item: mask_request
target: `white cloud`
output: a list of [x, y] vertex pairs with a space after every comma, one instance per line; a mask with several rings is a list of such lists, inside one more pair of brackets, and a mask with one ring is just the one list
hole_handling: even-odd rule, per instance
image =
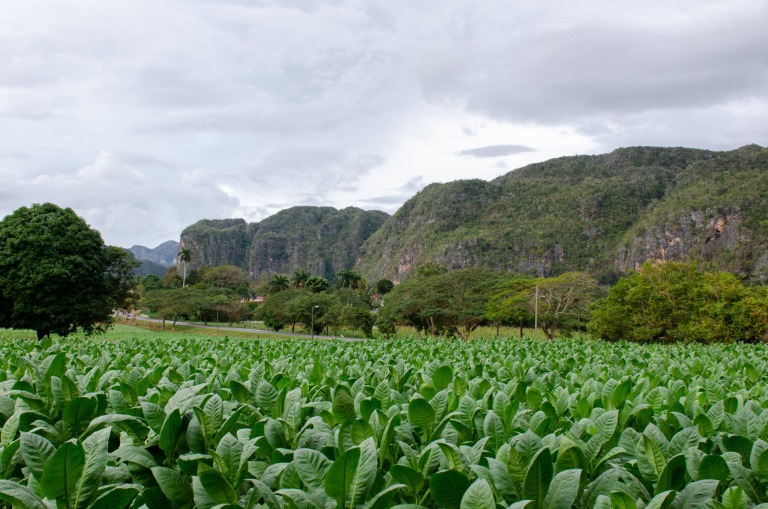
[[27, 0], [3, 5], [0, 32], [0, 216], [22, 205], [46, 201], [73, 207], [112, 243], [158, 245], [199, 219], [241, 216], [255, 221], [286, 207], [302, 204], [379, 208], [391, 212], [426, 184], [464, 178], [492, 178], [525, 164], [557, 156], [608, 151], [619, 146], [649, 144], [725, 149], [751, 143], [768, 144], [768, 39], [763, 35], [768, 2], [744, 0], [622, 3], [594, 0], [579, 2], [469, 2], [458, 0], [425, 4], [401, 1], [301, 0], [168, 0], [160, 2]]

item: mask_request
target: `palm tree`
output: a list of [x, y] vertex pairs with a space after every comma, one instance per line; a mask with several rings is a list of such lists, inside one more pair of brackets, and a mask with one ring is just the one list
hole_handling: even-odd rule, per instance
[[305, 286], [307, 279], [312, 275], [310, 273], [303, 269], [295, 272], [294, 273], [292, 278], [294, 287], [301, 288]]
[[178, 253], [179, 261], [184, 264], [183, 277], [183, 288], [185, 285], [187, 268], [187, 264], [191, 261], [191, 250], [188, 248], [182, 247]]
[[367, 282], [361, 274], [351, 269], [342, 269], [337, 274], [337, 279], [336, 288], [349, 288], [359, 292], [363, 290], [367, 287]]
[[286, 290], [290, 287], [290, 281], [288, 277], [283, 275], [275, 275], [273, 280], [269, 282], [270, 293], [277, 293], [281, 291]]

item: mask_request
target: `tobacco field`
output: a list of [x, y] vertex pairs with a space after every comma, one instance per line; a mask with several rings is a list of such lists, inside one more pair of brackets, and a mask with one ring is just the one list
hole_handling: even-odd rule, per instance
[[768, 352], [763, 345], [668, 346], [609, 343], [575, 339], [544, 342], [509, 340], [444, 341], [418, 339], [362, 342], [196, 338], [121, 330], [101, 339], [72, 338], [41, 343], [27, 339], [0, 339], [0, 507], [45, 508], [334, 508], [565, 509], [572, 508], [768, 508]]

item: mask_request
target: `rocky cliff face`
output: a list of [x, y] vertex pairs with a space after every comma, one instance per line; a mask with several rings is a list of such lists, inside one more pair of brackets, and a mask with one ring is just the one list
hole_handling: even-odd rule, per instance
[[359, 248], [366, 239], [381, 226], [388, 215], [379, 211], [366, 211], [352, 207], [339, 210], [329, 207], [294, 207], [282, 211], [258, 223], [247, 224], [242, 219], [212, 221], [208, 220], [201, 221], [182, 231], [181, 244], [193, 251], [192, 266], [231, 264], [243, 267], [255, 279], [264, 274], [288, 274], [303, 269], [317, 275], [331, 277], [340, 270], [352, 267], [359, 255]]
[[692, 260], [714, 269], [729, 270], [753, 280], [768, 282], [768, 150], [753, 144], [727, 153], [681, 148], [632, 147], [597, 156], [563, 157], [517, 169], [492, 181], [467, 180], [427, 186], [392, 215], [351, 208], [340, 210], [324, 207], [295, 207], [248, 226], [243, 220], [202, 221], [182, 232], [182, 244], [193, 249], [193, 265], [231, 263], [246, 268], [254, 278], [265, 273], [289, 273], [302, 269], [327, 277], [353, 265], [371, 282], [387, 277], [400, 282], [420, 264], [431, 260], [452, 269], [479, 266], [523, 274], [546, 276], [573, 270], [587, 271], [609, 283], [648, 260]]
[[622, 149], [604, 155], [559, 158], [516, 170], [493, 181], [461, 181], [428, 186], [397, 211], [363, 246], [357, 267], [371, 280], [386, 276], [400, 281], [422, 262], [435, 261], [452, 269], [479, 265], [528, 275], [553, 275], [569, 270], [587, 270], [608, 283], [647, 260], [698, 260], [705, 265], [731, 271], [756, 279], [766, 279], [768, 260], [766, 241], [768, 234], [768, 150], [751, 145], [729, 153], [677, 148], [641, 147]]
[[170, 240], [161, 244], [154, 248], [148, 248], [144, 246], [134, 245], [129, 249], [137, 260], [148, 261], [167, 268], [175, 264], [178, 251], [179, 251], [179, 242]]
[[182, 247], [190, 249], [192, 253], [191, 268], [196, 268], [202, 266], [214, 266], [230, 264], [245, 268], [246, 253], [248, 248], [247, 225], [246, 221], [242, 219], [226, 219], [222, 220], [202, 220], [182, 231], [180, 243]]

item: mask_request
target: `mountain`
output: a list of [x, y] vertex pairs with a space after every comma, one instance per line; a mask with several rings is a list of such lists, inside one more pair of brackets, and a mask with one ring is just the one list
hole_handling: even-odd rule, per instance
[[175, 265], [180, 245], [178, 241], [169, 240], [161, 244], [154, 248], [149, 248], [139, 245], [134, 245], [129, 249], [137, 260], [146, 260], [162, 266], [166, 268]]
[[602, 155], [562, 157], [516, 169], [492, 181], [464, 180], [426, 186], [392, 215], [353, 208], [293, 207], [252, 225], [241, 219], [199, 221], [182, 232], [181, 243], [193, 250], [193, 266], [231, 263], [248, 269], [253, 278], [265, 273], [290, 273], [301, 269], [329, 277], [339, 270], [353, 267], [373, 282], [386, 277], [400, 282], [419, 264], [431, 260], [452, 269], [479, 266], [531, 275], [554, 275], [570, 270], [586, 270], [608, 284], [648, 260], [692, 260], [707, 268], [731, 271], [755, 282], [768, 282], [768, 150], [753, 144], [733, 151], [721, 152], [685, 148], [627, 147]]
[[137, 277], [143, 278], [151, 274], [155, 275], [162, 279], [166, 273], [169, 268], [165, 266], [148, 260], [139, 260], [140, 264], [139, 267], [135, 268], [133, 272]]
[[330, 207], [315, 207], [303, 206], [286, 209], [259, 222], [249, 224], [241, 219], [203, 220], [185, 229], [181, 235], [181, 245], [192, 250], [191, 266], [231, 264], [245, 268], [255, 280], [263, 274], [288, 274], [303, 269], [315, 274], [330, 278], [338, 271], [352, 267], [360, 255], [359, 248], [368, 237], [379, 228], [388, 217], [386, 213], [378, 211], [367, 211], [352, 207], [340, 210]]
[[685, 259], [698, 261], [703, 266], [730, 271], [765, 282], [768, 275], [768, 150], [754, 144], [728, 153], [680, 148], [635, 147], [620, 149], [604, 155], [564, 157], [523, 167], [489, 182], [480, 180], [465, 180], [427, 186], [398, 210], [364, 244], [356, 267], [372, 282], [384, 276], [399, 282], [418, 264], [430, 260], [452, 268], [480, 266], [532, 275], [552, 275], [571, 270], [587, 270], [608, 283], [647, 260]]

